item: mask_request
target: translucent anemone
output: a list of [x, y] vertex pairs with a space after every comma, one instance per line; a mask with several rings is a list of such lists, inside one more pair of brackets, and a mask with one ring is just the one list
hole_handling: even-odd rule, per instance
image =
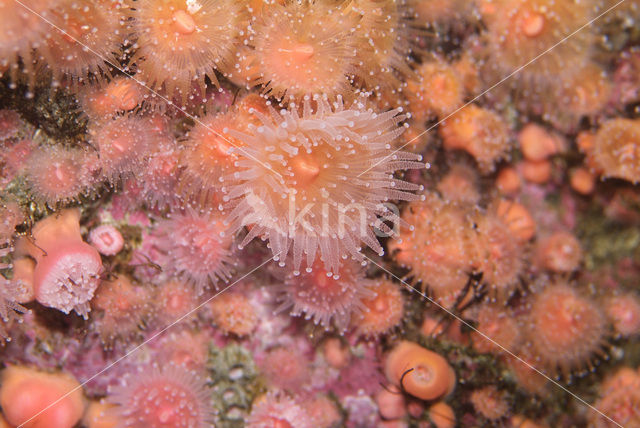
[[249, 134], [227, 129], [228, 134], [245, 142], [244, 147], [231, 149], [240, 155], [233, 177], [235, 182], [224, 188], [226, 208], [231, 210], [228, 217], [231, 232], [250, 225], [241, 247], [258, 236], [268, 241], [276, 260], [284, 260], [287, 254], [292, 253], [294, 269], [298, 271], [305, 253], [308, 268], [312, 265], [318, 252], [327, 270], [338, 273], [341, 258], [353, 257], [362, 261], [361, 242], [379, 253], [384, 253], [373, 231], [377, 229], [389, 236], [395, 232], [381, 220], [400, 221], [388, 202], [392, 200], [416, 200], [421, 198], [413, 192], [421, 187], [393, 177], [396, 170], [423, 167], [420, 155], [391, 150], [391, 144], [404, 130], [396, 125], [404, 119], [399, 109], [378, 113], [359, 104], [346, 108], [339, 99], [333, 106], [318, 97], [312, 102], [309, 98], [304, 101], [301, 115], [295, 106], [278, 112], [271, 107], [269, 116], [256, 113], [262, 122], [260, 126], [249, 125]]

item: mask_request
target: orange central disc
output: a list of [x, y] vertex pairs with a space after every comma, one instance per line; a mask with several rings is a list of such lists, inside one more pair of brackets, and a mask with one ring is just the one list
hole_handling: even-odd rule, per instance
[[311, 44], [302, 43], [295, 46], [292, 51], [292, 55], [297, 61], [295, 62], [302, 62], [307, 60], [311, 58], [314, 54], [314, 48]]
[[192, 16], [187, 12], [183, 10], [178, 10], [173, 13], [174, 29], [180, 34], [184, 35], [188, 35], [194, 32], [196, 28], [195, 22]]
[[295, 181], [299, 184], [305, 186], [313, 182], [319, 175], [321, 170], [319, 165], [313, 158], [306, 156], [300, 156], [300, 155], [291, 160], [291, 171], [293, 172]]
[[543, 30], [545, 23], [545, 18], [542, 14], [535, 12], [527, 13], [522, 21], [522, 30], [525, 35], [529, 37], [535, 37], [541, 34]]
[[382, 312], [386, 311], [389, 307], [388, 302], [385, 300], [383, 296], [378, 296], [375, 300], [373, 308], [378, 312]]
[[63, 39], [70, 44], [74, 44], [88, 31], [84, 28], [82, 24], [74, 21], [68, 21], [65, 31], [62, 35]]

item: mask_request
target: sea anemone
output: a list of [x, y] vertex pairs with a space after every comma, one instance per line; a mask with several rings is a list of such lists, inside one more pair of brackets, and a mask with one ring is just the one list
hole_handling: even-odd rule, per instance
[[339, 426], [342, 421], [342, 416], [335, 402], [327, 394], [319, 394], [314, 397], [305, 401], [302, 405], [317, 428], [329, 428]]
[[463, 104], [465, 92], [462, 79], [454, 68], [442, 59], [425, 62], [416, 70], [419, 80], [409, 80], [406, 94], [409, 101], [409, 107], [413, 117], [422, 122], [435, 117], [442, 117], [451, 113]]
[[359, 61], [356, 70], [356, 76], [367, 89], [377, 92], [384, 91], [396, 92], [402, 90], [403, 82], [414, 75], [412, 68], [413, 63], [412, 54], [418, 53], [418, 46], [419, 27], [414, 23], [413, 0], [355, 0], [350, 2], [346, 2], [351, 10], [359, 15], [360, 19], [355, 31]]
[[616, 334], [622, 337], [632, 337], [640, 334], [640, 298], [634, 293], [628, 292], [628, 293], [616, 295], [609, 297], [604, 301], [604, 309], [612, 323]]
[[536, 258], [539, 265], [543, 268], [553, 272], [562, 273], [569, 273], [578, 269], [583, 257], [583, 252], [582, 247], [578, 239], [572, 233], [565, 231], [559, 231], [542, 238], [537, 241]]
[[455, 373], [444, 357], [413, 342], [402, 341], [393, 348], [387, 356], [384, 365], [384, 371], [387, 378], [392, 384], [417, 398], [424, 400], [432, 400], [443, 397], [452, 392], [455, 387], [456, 381]]
[[522, 128], [518, 134], [518, 140], [522, 154], [528, 161], [542, 161], [556, 154], [561, 150], [563, 143], [560, 137], [541, 126], [535, 123], [529, 123]]
[[524, 95], [523, 99], [539, 96], [549, 97], [552, 89], [559, 89], [564, 81], [589, 63], [591, 50], [595, 35], [592, 27], [579, 29], [582, 25], [587, 24], [597, 9], [595, 1], [570, 0], [566, 1], [542, 0], [484, 0], [482, 4], [483, 17], [487, 27], [485, 37], [488, 57], [486, 65], [491, 74], [499, 79], [517, 70], [513, 78]]
[[333, 322], [340, 331], [344, 331], [349, 325], [352, 314], [367, 311], [363, 300], [373, 298], [376, 293], [372, 290], [373, 282], [364, 277], [361, 266], [355, 261], [348, 260], [344, 262], [339, 271], [332, 273], [323, 268], [321, 262], [317, 261], [308, 272], [298, 274], [290, 271], [281, 287], [278, 287], [278, 300], [282, 302], [278, 309], [280, 311], [291, 308], [291, 314], [298, 317], [304, 313], [306, 319], [311, 319], [326, 329], [330, 328]]
[[[2, 109], [0, 112], [0, 141], [12, 139], [18, 137], [20, 131], [23, 126], [22, 120], [19, 114], [15, 111], [7, 109]], [[1, 8], [5, 5], [3, 3], [0, 7]], [[2, 56], [0, 53], [0, 59]]]
[[541, 185], [547, 183], [551, 178], [553, 165], [550, 160], [546, 159], [545, 160], [537, 161], [523, 160], [520, 164], [520, 169], [522, 176], [527, 182]]
[[240, 141], [223, 133], [223, 129], [234, 129], [239, 126], [233, 114], [229, 113], [224, 115], [214, 114], [207, 115], [199, 119], [196, 125], [189, 133], [184, 145], [186, 149], [182, 152], [181, 160], [184, 170], [180, 177], [180, 185], [182, 193], [195, 195], [205, 201], [201, 204], [206, 206], [208, 201], [215, 198], [215, 194], [221, 190], [225, 176], [231, 175], [235, 169], [233, 164], [238, 160], [238, 156], [230, 151], [233, 146], [241, 148], [244, 144]]
[[94, 248], [82, 240], [80, 229], [80, 211], [76, 209], [67, 209], [40, 220], [33, 228], [32, 232], [33, 240], [22, 239], [18, 244], [16, 252], [19, 256], [27, 254], [36, 260], [33, 280], [35, 297], [37, 301], [46, 306], [55, 308], [65, 313], [75, 310], [79, 314], [86, 318], [90, 309], [89, 304], [99, 283], [103, 268], [100, 256]]
[[399, 265], [411, 269], [410, 275], [417, 281], [421, 283], [424, 290], [428, 290], [436, 300], [449, 308], [459, 297], [469, 278], [469, 274], [473, 272], [476, 232], [473, 228], [472, 216], [467, 207], [442, 201], [437, 195], [429, 195], [425, 202], [413, 202], [403, 211], [403, 219], [408, 226], [401, 228], [400, 240], [390, 243], [389, 248]]
[[157, 305], [154, 311], [154, 323], [162, 328], [179, 320], [184, 323], [192, 322], [196, 320], [196, 313], [192, 312], [198, 305], [198, 301], [197, 297], [193, 291], [193, 287], [179, 280], [171, 280], [162, 284], [158, 288], [157, 293], [153, 300]]
[[478, 414], [489, 420], [494, 421], [506, 416], [509, 408], [504, 392], [498, 390], [495, 386], [491, 385], [472, 391], [470, 398], [471, 403]]
[[64, 203], [78, 200], [81, 196], [90, 194], [93, 187], [99, 181], [92, 175], [91, 164], [96, 160], [93, 153], [78, 149], [66, 149], [58, 145], [45, 145], [37, 148], [27, 159], [26, 178], [35, 199], [53, 208], [59, 203]]
[[103, 224], [92, 229], [89, 234], [89, 242], [103, 255], [112, 256], [121, 251], [124, 245], [124, 239], [121, 233], [115, 226], [108, 224]]
[[477, 271], [482, 272], [482, 281], [488, 284], [490, 298], [504, 303], [513, 293], [519, 284], [520, 278], [524, 271], [525, 265], [525, 246], [511, 233], [503, 220], [494, 213], [488, 212], [474, 217], [477, 233], [476, 242], [477, 242], [474, 266]]
[[311, 365], [308, 356], [301, 352], [291, 352], [291, 347], [277, 346], [268, 350], [258, 359], [257, 363], [262, 373], [266, 378], [268, 385], [291, 392], [300, 392], [305, 385], [311, 380]]
[[181, 97], [183, 103], [195, 93], [206, 94], [205, 78], [209, 78], [214, 85], [218, 85], [215, 70], [230, 68], [237, 39], [243, 27], [241, 23], [244, 18], [244, 2], [233, 0], [205, 0], [197, 2], [186, 0], [142, 0], [130, 2], [131, 29], [137, 36], [136, 44], [138, 48], [132, 60], [140, 71], [140, 78], [155, 89], [164, 89], [171, 99], [174, 95]]
[[191, 370], [199, 370], [204, 369], [207, 364], [209, 353], [209, 349], [212, 342], [211, 331], [205, 330], [193, 330], [187, 326], [183, 325], [176, 331], [174, 330], [162, 335], [154, 344], [160, 360], [162, 364], [173, 364], [181, 366]]
[[553, 373], [560, 371], [567, 376], [572, 370], [588, 367], [593, 356], [598, 354], [602, 355], [607, 331], [607, 322], [605, 314], [595, 302], [581, 293], [576, 288], [564, 283], [550, 284], [541, 292], [533, 296], [531, 307], [524, 326], [527, 341], [536, 362]]
[[113, 116], [118, 113], [128, 112], [133, 110], [140, 106], [144, 99], [143, 89], [138, 82], [127, 76], [117, 76], [108, 83], [103, 85], [94, 86], [90, 86], [80, 94], [80, 103], [82, 104], [84, 112], [93, 120], [98, 120], [107, 116]]
[[3, 142], [3, 146], [0, 152], [0, 187], [6, 188], [6, 185], [18, 175], [25, 172], [28, 158], [36, 151], [38, 146], [33, 138], [29, 137], [18, 141], [7, 141]]
[[593, 193], [596, 187], [596, 178], [595, 174], [588, 169], [584, 167], [578, 167], [571, 170], [569, 178], [570, 185], [573, 190], [581, 195], [589, 195]]
[[214, 285], [219, 281], [227, 282], [231, 276], [233, 262], [231, 245], [233, 236], [227, 232], [219, 216], [207, 213], [199, 213], [190, 209], [183, 212], [172, 213], [169, 219], [163, 220], [157, 224], [154, 230], [154, 245], [158, 256], [156, 261], [165, 271], [168, 275], [177, 277], [193, 285], [197, 295], [201, 295], [210, 285]]
[[403, 130], [396, 126], [404, 117], [394, 110], [379, 114], [358, 104], [346, 109], [340, 101], [331, 107], [325, 99], [315, 98], [316, 108], [312, 109], [311, 100], [305, 98], [301, 117], [296, 107], [278, 112], [271, 108], [269, 117], [258, 113], [262, 126], [249, 126], [249, 135], [229, 129], [228, 134], [243, 141], [246, 146], [241, 150], [232, 148], [241, 158], [237, 163], [236, 182], [226, 187], [225, 200], [231, 212], [228, 218], [231, 232], [250, 225], [250, 229], [240, 246], [244, 246], [258, 235], [267, 240], [276, 260], [283, 261], [291, 251], [294, 269], [298, 271], [305, 253], [308, 267], [314, 263], [317, 250], [327, 270], [338, 272], [341, 258], [351, 256], [361, 260], [360, 243], [364, 243], [378, 253], [384, 252], [373, 231], [374, 226], [389, 235], [395, 234], [380, 220], [398, 221], [398, 216], [385, 205], [390, 199], [416, 200], [421, 198], [413, 193], [422, 187], [392, 177], [393, 172], [400, 169], [424, 167], [418, 155], [390, 150], [390, 144]]
[[[550, 112], [549, 117], [556, 128], [570, 131], [576, 129], [582, 117], [596, 118], [606, 107], [610, 103], [613, 90], [613, 84], [612, 79], [604, 68], [591, 62], [584, 67], [576, 70], [574, 74], [563, 83], [560, 100], [549, 100], [550, 105], [546, 106], [545, 111]], [[553, 104], [559, 101], [559, 105]]]
[[309, 416], [301, 405], [284, 393], [279, 391], [274, 391], [260, 396], [253, 401], [251, 411], [246, 421], [247, 428], [270, 428], [283, 427], [310, 428], [313, 426]]
[[254, 307], [245, 294], [238, 292], [228, 291], [214, 298], [208, 305], [211, 311], [212, 319], [216, 326], [226, 333], [230, 333], [239, 336], [247, 336], [255, 329], [259, 321]]
[[43, 17], [51, 20], [51, 7], [57, 3], [46, 0], [32, 0], [27, 3], [28, 9], [18, 2], [10, 1], [4, 1], [0, 3], [0, 77], [7, 69], [14, 82], [21, 70], [20, 63], [33, 82], [35, 77], [34, 68], [34, 48], [40, 45], [45, 37], [51, 30], [51, 26]]
[[63, 75], [76, 82], [82, 82], [91, 76], [100, 78], [110, 69], [105, 60], [114, 65], [119, 64], [117, 53], [124, 39], [124, 34], [121, 19], [118, 8], [112, 0], [96, 0], [80, 2], [76, 0], [60, 0], [50, 12], [50, 21], [55, 28], [49, 28], [44, 41], [39, 49], [44, 57], [55, 78], [59, 80]]
[[616, 118], [604, 122], [598, 130], [593, 141], [593, 147], [588, 150], [589, 157], [594, 163], [597, 170], [601, 171], [603, 177], [620, 178], [635, 183], [640, 182], [640, 120], [635, 119]]
[[505, 166], [499, 170], [496, 176], [495, 181], [495, 185], [497, 189], [501, 195], [515, 195], [521, 190], [522, 182], [521, 178], [517, 170], [512, 166]]
[[535, 236], [537, 227], [536, 223], [528, 209], [523, 204], [506, 199], [500, 199], [493, 203], [492, 209], [501, 219], [511, 234], [522, 242], [527, 242]]
[[[249, 112], [253, 109], [266, 113], [267, 109], [266, 100], [256, 94], [245, 97], [226, 113], [222, 114], [211, 113], [199, 118], [196, 124], [189, 132], [184, 144], [184, 149], [181, 153], [180, 165], [183, 170], [180, 177], [180, 191], [187, 196], [196, 196], [202, 206], [209, 206], [217, 199], [217, 194], [237, 169], [235, 165], [239, 158], [238, 152], [242, 152], [245, 143], [241, 140], [224, 133], [224, 130], [232, 129], [243, 132], [248, 131], [248, 124], [260, 125], [259, 119]], [[234, 146], [238, 151], [232, 151]]]
[[361, 335], [366, 336], [378, 336], [387, 333], [396, 327], [401, 323], [404, 316], [404, 297], [399, 286], [391, 281], [385, 280], [377, 280], [371, 290], [375, 293], [374, 297], [367, 298], [362, 301], [365, 309], [355, 315], [352, 319], [352, 324]]
[[380, 415], [386, 420], [402, 419], [407, 413], [407, 409], [405, 397], [400, 391], [389, 388], [387, 389], [383, 388], [377, 393], [375, 397], [379, 410]]
[[169, 364], [160, 368], [156, 365], [145, 367], [139, 367], [135, 372], [131, 372], [124, 376], [119, 385], [109, 391], [108, 400], [118, 406], [116, 410], [119, 416], [121, 426], [134, 428], [142, 426], [153, 427], [196, 428], [204, 428], [213, 425], [214, 413], [210, 394], [203, 378], [196, 373], [179, 366]]
[[474, 104], [469, 104], [442, 123], [439, 129], [440, 134], [443, 139], [443, 147], [448, 150], [464, 150], [475, 159], [481, 172], [486, 174], [493, 171], [496, 163], [500, 160], [506, 158], [510, 149], [509, 134], [509, 129], [501, 116], [491, 110], [480, 107]]
[[474, 349], [478, 352], [500, 354], [507, 351], [511, 352], [521, 343], [521, 329], [515, 315], [508, 309], [499, 304], [491, 304], [489, 305], [484, 305], [479, 309], [476, 317], [477, 321], [476, 330], [471, 336]]
[[151, 152], [145, 166], [136, 182], [141, 184], [141, 196], [144, 200], [149, 208], [163, 210], [176, 206], [180, 201], [177, 188], [181, 171], [180, 167], [180, 163], [181, 150], [177, 143], [171, 138], [166, 138], [157, 143]]
[[[601, 390], [601, 396], [594, 404], [595, 407], [609, 418], [604, 418], [600, 413], [590, 412], [589, 417], [590, 424], [595, 428], [611, 428], [619, 426], [624, 426], [626, 427], [640, 425], [640, 375], [634, 370], [624, 367], [617, 372], [603, 383]], [[611, 418], [615, 423], [608, 419]]]
[[357, 59], [353, 31], [358, 23], [356, 15], [344, 13], [327, 0], [311, 2], [288, 2], [283, 6], [276, 4], [271, 5], [258, 18], [252, 28], [248, 42], [256, 50], [251, 53], [257, 66], [256, 84], [264, 86], [264, 92], [277, 98], [301, 99], [304, 95], [323, 94], [333, 101], [338, 94], [345, 94], [349, 87], [349, 76], [353, 73]]
[[480, 200], [481, 195], [478, 187], [479, 179], [478, 175], [475, 169], [466, 162], [460, 162], [451, 166], [449, 170], [440, 180], [437, 185], [437, 189], [444, 201], [472, 206], [476, 205]]
[[324, 358], [329, 365], [335, 368], [341, 369], [349, 365], [351, 358], [351, 352], [349, 346], [344, 341], [337, 337], [330, 337], [324, 340], [321, 346]]
[[91, 122], [88, 131], [91, 144], [98, 150], [99, 162], [104, 176], [110, 183], [115, 184], [121, 180], [141, 171], [145, 165], [152, 150], [161, 142], [168, 138], [165, 126], [158, 118], [150, 117], [139, 117], [131, 115], [125, 115], [97, 122]]
[[28, 310], [17, 302], [18, 298], [24, 291], [16, 282], [5, 278], [0, 272], [0, 337], [10, 341], [8, 330], [12, 321], [16, 320], [20, 314], [25, 314]]
[[438, 401], [430, 406], [428, 410], [429, 420], [434, 424], [436, 428], [454, 428], [456, 425], [456, 419], [455, 414], [451, 406], [443, 401]]
[[108, 281], [102, 281], [91, 302], [93, 310], [92, 315], [92, 327], [97, 330], [105, 345], [110, 346], [117, 340], [127, 340], [139, 334], [145, 320], [149, 315], [151, 308], [149, 301], [151, 294], [147, 288], [133, 285], [130, 279], [125, 276], [119, 276], [118, 278]]

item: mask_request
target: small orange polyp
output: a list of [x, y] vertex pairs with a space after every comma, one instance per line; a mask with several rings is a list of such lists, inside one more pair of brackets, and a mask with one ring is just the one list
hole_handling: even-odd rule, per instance
[[179, 34], [186, 35], [192, 34], [196, 30], [196, 25], [195, 21], [191, 15], [187, 12], [183, 10], [178, 10], [173, 13], [174, 28]]

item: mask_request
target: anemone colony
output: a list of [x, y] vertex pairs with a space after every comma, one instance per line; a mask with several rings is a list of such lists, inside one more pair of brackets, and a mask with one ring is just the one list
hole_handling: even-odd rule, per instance
[[581, 0], [0, 0], [0, 336], [0, 426], [61, 428], [344, 427], [640, 427], [640, 190], [640, 0]]

